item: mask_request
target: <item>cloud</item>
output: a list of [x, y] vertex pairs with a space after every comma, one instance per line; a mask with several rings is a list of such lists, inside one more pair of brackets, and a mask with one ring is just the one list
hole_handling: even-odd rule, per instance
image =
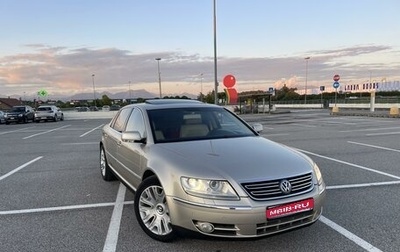
[[[25, 46], [33, 51], [29, 53], [10, 55], [0, 58], [0, 85], [3, 95], [26, 92], [31, 93], [36, 93], [38, 88], [44, 88], [50, 92], [59, 93], [73, 93], [91, 90], [94, 80], [97, 91], [108, 90], [126, 89], [129, 81], [132, 89], [146, 89], [158, 93], [158, 70], [155, 58], [160, 57], [160, 69], [164, 93], [192, 92], [198, 95], [199, 77], [203, 72], [202, 81], [204, 88], [204, 93], [213, 88], [214, 78], [214, 59], [210, 57], [204, 57], [198, 54], [187, 54], [177, 51], [136, 54], [130, 51], [113, 48], [101, 48], [79, 47], [75, 48], [57, 47], [41, 44], [31, 44]], [[227, 74], [235, 75], [237, 82], [237, 90], [242, 91], [256, 89], [266, 90], [270, 87], [280, 88], [284, 83], [289, 87], [304, 87], [306, 69], [310, 88], [331, 83], [333, 74], [340, 73], [343, 81], [350, 80], [355, 81], [364, 79], [372, 73], [377, 78], [399, 78], [400, 52], [394, 48], [383, 45], [359, 45], [351, 47], [306, 52], [302, 55], [296, 55], [281, 57], [240, 58], [234, 57], [218, 57], [218, 76], [221, 80]], [[305, 60], [307, 56], [311, 57], [308, 61], [307, 70]]]

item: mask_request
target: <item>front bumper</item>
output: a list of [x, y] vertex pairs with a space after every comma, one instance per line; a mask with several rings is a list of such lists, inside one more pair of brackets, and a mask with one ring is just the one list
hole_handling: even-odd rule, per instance
[[39, 115], [35, 115], [35, 121], [48, 120], [54, 120], [55, 116], [54, 114], [37, 114]]
[[15, 116], [9, 116], [5, 118], [5, 123], [10, 123], [17, 122], [17, 123], [25, 121], [24, 120], [24, 118], [23, 117]]
[[[295, 197], [282, 200], [256, 202], [247, 198], [236, 201], [236, 205], [227, 204], [223, 205], [209, 204], [203, 204], [195, 203], [184, 200], [178, 198], [168, 197], [167, 198], [172, 224], [178, 226], [207, 235], [221, 237], [244, 238], [259, 237], [269, 235], [312, 224], [316, 221], [322, 213], [325, 196], [325, 190], [320, 194], [316, 188], [312, 192]], [[267, 219], [266, 214], [266, 207], [300, 201], [309, 198], [314, 198], [314, 209], [307, 211], [293, 214], [282, 217], [271, 219]], [[199, 227], [205, 223], [214, 227], [210, 233]]]

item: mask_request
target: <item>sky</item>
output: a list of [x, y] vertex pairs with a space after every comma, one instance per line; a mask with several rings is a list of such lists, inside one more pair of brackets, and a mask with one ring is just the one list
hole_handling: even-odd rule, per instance
[[160, 72], [162, 95], [176, 95], [187, 93], [198, 95], [201, 91], [206, 94], [214, 89], [214, 34], [216, 41], [218, 91], [224, 91], [223, 78], [230, 73], [237, 79], [234, 88], [239, 92], [280, 88], [284, 85], [298, 89], [299, 93], [318, 93], [320, 86], [325, 86], [327, 91], [332, 88], [334, 74], [339, 74], [341, 86], [366, 82], [396, 81], [400, 81], [400, 0], [342, 0], [332, 1], [310, 0], [216, 0], [216, 27], [214, 31], [214, 0], [121, 0], [117, 1], [95, 0], [0, 0], [0, 97], [10, 96], [14, 98], [35, 96], [39, 90], [45, 89], [50, 96], [67, 95], [94, 91], [116, 93], [131, 90], [146, 90], [158, 96]]

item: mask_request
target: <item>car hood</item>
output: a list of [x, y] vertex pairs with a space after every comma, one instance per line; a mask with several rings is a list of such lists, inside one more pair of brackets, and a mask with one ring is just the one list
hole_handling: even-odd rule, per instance
[[312, 171], [312, 161], [304, 155], [290, 148], [266, 139], [262, 137], [243, 137], [237, 138], [192, 141], [162, 144], [157, 144], [160, 152], [159, 155], [174, 163], [174, 167], [178, 167], [182, 165], [181, 170], [183, 176], [186, 173], [194, 176], [226, 179], [230, 178], [238, 182], [254, 181], [259, 180], [261, 181], [293, 176], [310, 172]]
[[9, 116], [14, 116], [26, 113], [22, 111], [16, 112], [17, 111], [12, 111], [10, 112], [5, 113]]

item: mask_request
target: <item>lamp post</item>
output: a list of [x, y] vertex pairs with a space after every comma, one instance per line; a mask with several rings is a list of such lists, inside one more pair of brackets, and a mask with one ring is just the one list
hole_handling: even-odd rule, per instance
[[131, 81], [129, 81], [129, 98], [128, 96], [129, 100], [129, 103], [131, 103]]
[[305, 97], [304, 104], [308, 103], [307, 102], [307, 86], [308, 70], [308, 62], [310, 58], [311, 57], [308, 57], [304, 58], [306, 61], [306, 71], [305, 86]]
[[93, 88], [94, 101], [94, 105], [96, 108], [96, 99], [95, 88], [95, 84], [94, 80], [95, 74], [92, 74], [92, 78]]
[[214, 37], [214, 83], [215, 89], [214, 100], [214, 104], [218, 104], [218, 89], [217, 70], [217, 47], [216, 28], [216, 0], [214, 0], [213, 3], [213, 10], [214, 14], [213, 17]]
[[159, 63], [161, 59], [162, 58], [155, 58], [156, 61], [157, 59], [158, 67], [158, 73], [159, 89], [159, 96], [160, 100], [162, 98], [161, 83], [161, 76], [160, 67], [160, 63]]
[[201, 88], [200, 99], [202, 103], [203, 101], [203, 73], [200, 74], [201, 78]]

